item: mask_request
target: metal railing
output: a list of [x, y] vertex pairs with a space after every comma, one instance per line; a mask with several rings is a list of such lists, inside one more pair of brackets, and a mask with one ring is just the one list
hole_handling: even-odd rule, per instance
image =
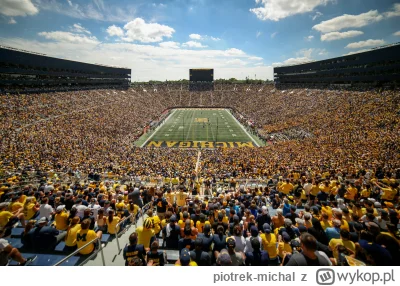
[[[126, 232], [127, 228], [125, 227], [123, 231], [119, 232], [120, 225], [129, 219], [133, 218], [133, 214], [130, 214], [130, 215], [119, 221], [116, 225], [114, 230], [115, 232], [115, 236], [117, 243], [118, 250], [118, 254], [120, 254], [121, 250], [119, 240], [119, 236]], [[129, 223], [132, 224], [133, 222]], [[137, 219], [135, 218], [134, 218], [135, 220]]]
[[98, 252], [101, 252], [101, 255], [103, 266], [105, 266], [105, 262], [102, 244], [101, 242], [101, 238], [97, 237], [96, 238], [92, 240], [83, 246], [79, 248], [61, 260], [55, 264], [54, 265], [54, 266], [58, 266], [60, 265], [79, 252], [83, 249], [96, 241], [98, 242], [98, 249], [92, 253], [89, 257], [84, 260], [80, 265], [82, 265], [92, 258], [93, 256], [97, 255]]

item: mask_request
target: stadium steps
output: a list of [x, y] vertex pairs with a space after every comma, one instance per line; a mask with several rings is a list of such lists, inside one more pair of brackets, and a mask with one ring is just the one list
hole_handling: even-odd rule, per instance
[[[52, 266], [56, 263], [61, 260], [65, 257], [64, 255], [54, 254], [32, 254], [24, 253], [24, 257], [28, 257], [30, 256], [37, 255], [37, 257], [35, 261], [34, 261], [30, 264], [27, 266]], [[75, 266], [81, 258], [82, 257], [76, 256], [72, 256], [72, 257], [65, 261], [61, 266]], [[14, 266], [18, 264], [19, 263], [15, 261], [11, 261], [9, 265]]]

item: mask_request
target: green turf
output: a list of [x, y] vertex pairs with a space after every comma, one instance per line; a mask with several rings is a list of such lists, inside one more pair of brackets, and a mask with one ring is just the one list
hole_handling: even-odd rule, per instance
[[[151, 142], [215, 142], [227, 142], [229, 147], [237, 147], [238, 143], [252, 142], [254, 147], [261, 145], [259, 141], [246, 133], [240, 124], [235, 119], [229, 111], [225, 109], [176, 109], [171, 112], [169, 117], [151, 134], [139, 139], [136, 143], [139, 146], [149, 146]], [[193, 143], [189, 146], [187, 144], [183, 147], [200, 147], [200, 145], [193, 146]], [[168, 147], [179, 147], [179, 144], [175, 144]], [[162, 143], [163, 147], [167, 147], [166, 143]]]

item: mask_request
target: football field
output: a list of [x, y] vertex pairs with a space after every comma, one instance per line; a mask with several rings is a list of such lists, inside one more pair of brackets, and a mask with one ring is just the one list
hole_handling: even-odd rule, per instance
[[144, 142], [139, 145], [142, 147], [159, 147], [182, 148], [212, 148], [223, 147], [227, 148], [244, 147], [257, 147], [261, 145], [260, 141], [245, 130], [245, 129], [227, 109], [182, 109], [173, 109], [168, 117], [159, 125], [157, 129], [152, 132]]

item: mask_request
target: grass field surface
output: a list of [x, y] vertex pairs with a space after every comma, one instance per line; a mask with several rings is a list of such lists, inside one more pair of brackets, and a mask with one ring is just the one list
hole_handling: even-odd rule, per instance
[[148, 136], [144, 142], [139, 145], [143, 147], [171, 147], [190, 148], [241, 147], [256, 147], [260, 145], [244, 128], [233, 116], [228, 109], [174, 109], [161, 125], [152, 133]]

